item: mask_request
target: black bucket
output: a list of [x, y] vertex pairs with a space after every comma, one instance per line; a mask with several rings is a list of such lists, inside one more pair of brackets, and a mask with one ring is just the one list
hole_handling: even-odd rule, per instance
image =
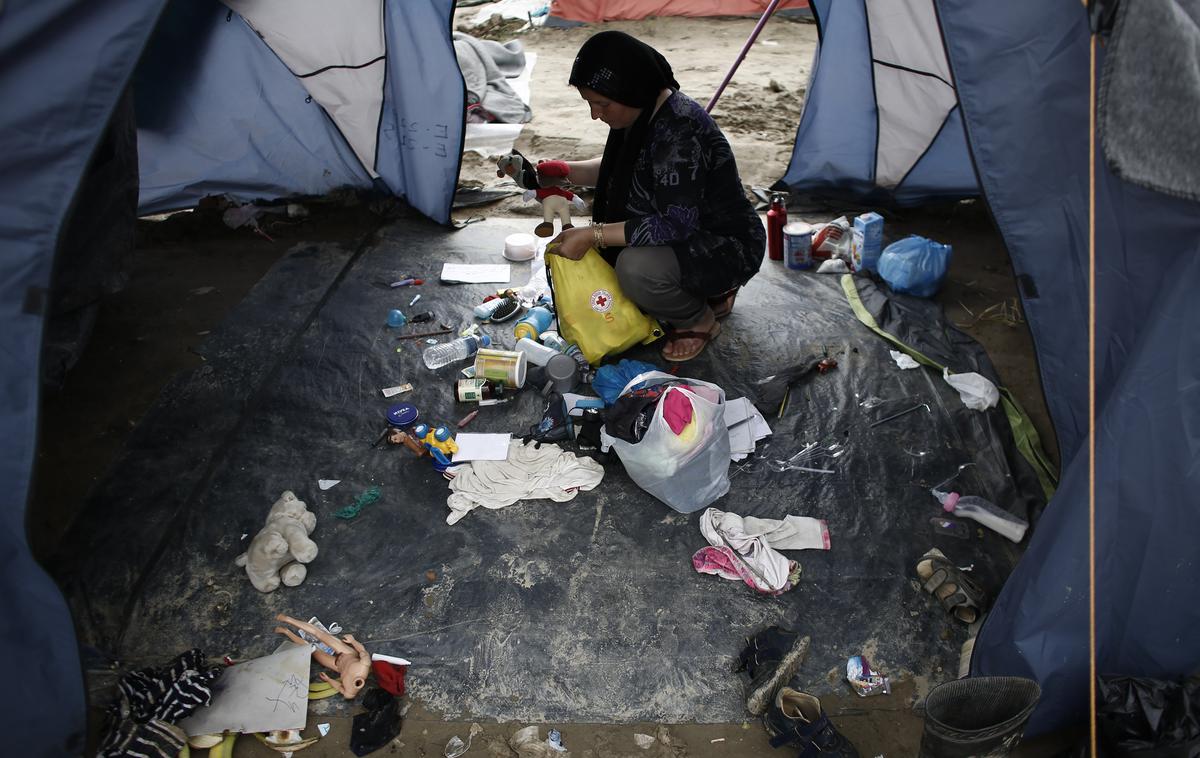
[[939, 686], [930, 693], [925, 706], [926, 714], [919, 758], [999, 758], [1010, 755], [1020, 741], [1025, 724], [1040, 696], [1040, 687], [1035, 681], [1019, 677], [977, 677], [953, 681]]

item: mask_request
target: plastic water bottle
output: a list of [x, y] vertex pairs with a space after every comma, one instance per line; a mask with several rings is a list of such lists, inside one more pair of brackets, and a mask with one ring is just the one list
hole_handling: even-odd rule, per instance
[[1016, 543], [1022, 540], [1028, 528], [1027, 522], [1000, 508], [984, 498], [976, 496], [961, 496], [956, 492], [951, 492], [940, 498], [944, 510], [956, 516], [971, 519]]
[[540, 334], [539, 339], [544, 345], [560, 352], [567, 352], [568, 344], [557, 332], [551, 331], [545, 331]]
[[437, 369], [474, 355], [480, 347], [488, 347], [491, 343], [490, 337], [486, 335], [478, 337], [473, 336], [461, 337], [450, 342], [430, 346], [423, 353], [422, 358], [426, 367], [430, 369]]

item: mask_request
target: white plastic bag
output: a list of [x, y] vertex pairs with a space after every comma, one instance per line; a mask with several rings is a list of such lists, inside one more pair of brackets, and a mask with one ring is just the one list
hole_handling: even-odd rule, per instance
[[963, 402], [967, 407], [976, 410], [985, 410], [995, 406], [999, 400], [999, 391], [991, 381], [979, 374], [973, 372], [950, 375], [949, 368], [945, 368], [943, 374], [944, 380], [958, 391]]
[[[621, 395], [642, 382], [648, 387], [677, 381], [714, 390], [718, 401], [712, 402], [684, 387], [670, 387], [658, 400], [652, 420], [641, 440], [634, 444], [618, 438], [611, 438], [611, 443], [632, 481], [676, 511], [689, 513], [702, 509], [726, 494], [729, 489], [730, 450], [727, 427], [724, 420], [724, 391], [717, 385], [693, 379], [684, 379], [663, 372], [654, 371], [640, 374], [626, 383]], [[671, 392], [681, 392], [691, 401], [695, 434], [675, 435], [663, 417], [664, 399]]]

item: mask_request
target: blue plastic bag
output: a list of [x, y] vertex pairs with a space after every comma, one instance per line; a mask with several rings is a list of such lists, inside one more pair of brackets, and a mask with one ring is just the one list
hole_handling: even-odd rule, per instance
[[920, 236], [909, 236], [886, 247], [879, 258], [878, 273], [894, 291], [929, 298], [938, 291], [945, 277], [952, 251], [951, 247]]

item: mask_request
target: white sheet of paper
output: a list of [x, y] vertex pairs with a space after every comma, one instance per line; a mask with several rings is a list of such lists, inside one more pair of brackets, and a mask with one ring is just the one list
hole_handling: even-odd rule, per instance
[[456, 463], [477, 460], [506, 460], [508, 455], [511, 434], [473, 433], [460, 433], [455, 436], [455, 441], [458, 446], [458, 450], [454, 455], [452, 461]]
[[466, 264], [444, 263], [440, 278], [444, 282], [479, 283], [508, 283], [510, 279], [510, 264]]
[[319, 489], [323, 491], [329, 490], [329, 489], [338, 484], [342, 480], [322, 479], [318, 480]]
[[724, 406], [724, 419], [728, 427], [731, 427], [748, 418], [756, 412], [748, 398], [742, 397], [731, 400], [727, 400]]
[[767, 421], [756, 410], [754, 416], [750, 419], [751, 429], [751, 434], [756, 442], [773, 433]]
[[731, 455], [738, 453], [749, 453], [754, 452], [755, 447], [753, 439], [750, 432], [750, 423], [744, 422], [736, 425], [729, 427], [729, 438]]
[[289, 729], [304, 729], [308, 708], [308, 689], [311, 661], [311, 648], [307, 645], [292, 645], [273, 654], [229, 667], [213, 685], [213, 700], [208, 707], [198, 709], [189, 717], [177, 723], [188, 736], [218, 733], [225, 731], [247, 733]]

